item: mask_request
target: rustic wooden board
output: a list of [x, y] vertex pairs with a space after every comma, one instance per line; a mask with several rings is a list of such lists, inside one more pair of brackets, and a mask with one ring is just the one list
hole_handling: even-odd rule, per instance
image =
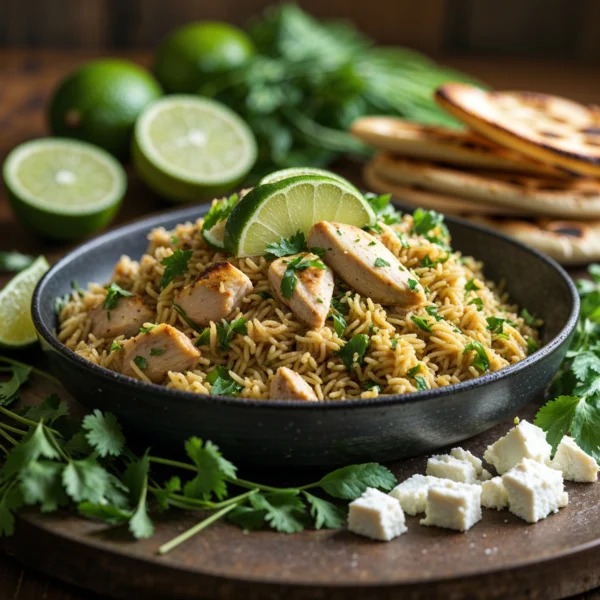
[[[162, 558], [155, 551], [162, 544], [197, 522], [198, 514], [174, 512], [158, 519], [156, 533], [152, 539], [134, 542], [127, 531], [65, 513], [44, 515], [31, 511], [19, 517], [16, 535], [6, 541], [6, 547], [24, 562], [73, 584], [118, 598], [280, 598], [301, 599], [370, 598], [376, 591], [381, 598], [425, 599], [436, 598], [562, 598], [600, 586], [600, 484], [566, 484], [570, 495], [569, 506], [537, 525], [528, 525], [508, 512], [484, 510], [484, 519], [466, 534], [418, 525], [418, 517], [408, 517], [408, 533], [389, 543], [373, 542], [342, 530], [308, 531], [290, 536], [269, 531], [246, 533], [227, 523], [215, 525]], [[480, 457], [488, 444], [498, 438], [513, 424], [509, 421], [462, 444]], [[400, 480], [425, 469], [426, 457], [418, 457], [389, 465]], [[37, 381], [26, 393], [25, 402], [37, 403], [49, 389]], [[532, 405], [520, 416], [531, 419], [536, 411]], [[268, 474], [252, 473], [255, 479], [268, 482]], [[303, 473], [297, 477], [298, 484], [308, 480], [311, 474]]]

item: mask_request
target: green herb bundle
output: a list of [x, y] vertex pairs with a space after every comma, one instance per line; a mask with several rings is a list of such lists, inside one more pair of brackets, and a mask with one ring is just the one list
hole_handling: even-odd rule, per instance
[[[150, 538], [154, 532], [152, 513], [176, 509], [201, 512], [202, 516], [195, 526], [160, 547], [159, 553], [164, 554], [223, 517], [246, 530], [268, 527], [282, 533], [296, 533], [309, 526], [319, 529], [341, 527], [345, 520], [345, 508], [322, 496], [346, 501], [358, 498], [369, 486], [388, 491], [397, 483], [389, 469], [375, 463], [353, 465], [338, 469], [310, 484], [294, 487], [275, 487], [252, 482], [238, 477], [236, 467], [223, 456], [215, 444], [192, 436], [184, 445], [187, 460], [181, 461], [153, 456], [148, 449], [142, 456], [137, 456], [128, 448], [121, 428], [114, 415], [96, 410], [80, 422], [70, 417], [68, 407], [55, 393], [38, 406], [12, 410], [6, 407], [15, 401], [31, 373], [56, 381], [48, 374], [8, 358], [0, 357], [1, 369], [10, 377], [0, 385], [0, 454], [2, 461], [0, 472], [0, 535], [12, 535], [15, 524], [14, 512], [27, 505], [36, 505], [44, 512], [52, 512], [62, 507], [75, 509], [83, 516], [103, 520], [109, 524], [126, 526], [135, 538]], [[227, 374], [216, 370], [213, 387], [227, 384]], [[165, 480], [165, 471], [172, 471]]]
[[371, 114], [389, 114], [424, 123], [457, 126], [456, 122], [433, 102], [433, 90], [447, 81], [466, 81], [465, 75], [441, 67], [417, 52], [401, 48], [376, 48], [372, 40], [357, 32], [350, 24], [321, 22], [304, 13], [297, 5], [278, 5], [270, 8], [252, 24], [249, 33], [259, 52], [243, 69], [225, 74], [217, 82], [213, 79], [200, 90], [200, 94], [214, 97], [231, 107], [246, 120], [254, 132], [259, 145], [259, 161], [254, 174], [264, 174], [273, 169], [295, 166], [322, 166], [342, 153], [367, 154], [371, 151], [347, 132], [355, 118]]

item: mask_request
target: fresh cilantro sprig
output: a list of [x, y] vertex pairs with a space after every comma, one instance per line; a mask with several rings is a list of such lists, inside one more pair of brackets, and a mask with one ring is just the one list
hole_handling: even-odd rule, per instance
[[396, 210], [391, 202], [391, 193], [380, 195], [372, 193], [367, 193], [363, 196], [375, 213], [378, 221], [382, 221], [387, 225], [397, 224], [401, 222], [401, 214]]
[[[158, 549], [163, 555], [223, 517], [245, 529], [271, 528], [282, 533], [299, 532], [311, 523], [316, 529], [341, 527], [345, 521], [346, 511], [335, 500], [349, 501], [358, 497], [370, 486], [389, 492], [397, 481], [388, 469], [376, 463], [353, 465], [338, 469], [307, 485], [281, 488], [252, 482], [238, 477], [237, 469], [212, 442], [193, 437], [185, 443], [186, 462], [153, 456], [148, 451], [137, 457], [127, 446], [121, 427], [113, 414], [96, 410], [79, 422], [71, 418], [66, 404], [54, 394], [38, 407], [30, 407], [18, 413], [0, 406], [0, 452], [5, 455], [0, 473], [0, 535], [10, 535], [14, 532], [15, 513], [27, 505], [36, 505], [48, 513], [64, 507], [77, 509], [82, 516], [101, 520], [111, 525], [126, 525], [134, 538], [150, 537], [154, 534], [153, 512], [171, 510], [202, 511], [203, 517], [199, 523]], [[225, 368], [214, 369], [213, 391], [219, 380], [226, 380]], [[164, 476], [165, 467], [175, 471], [162, 485], [155, 478]], [[153, 472], [154, 465], [160, 467], [158, 474]]]
[[226, 352], [229, 348], [233, 334], [247, 335], [247, 318], [239, 317], [229, 322], [222, 318], [222, 323], [216, 324], [217, 337], [221, 351]]
[[483, 345], [478, 341], [473, 340], [466, 345], [463, 350], [462, 354], [464, 355], [470, 352], [475, 352], [475, 355], [473, 359], [472, 365], [476, 368], [483, 372], [489, 371], [490, 363], [489, 358], [485, 349]]
[[218, 366], [206, 376], [206, 381], [211, 384], [211, 393], [215, 395], [233, 396], [237, 396], [242, 389], [241, 385], [230, 377], [229, 370], [222, 366]]
[[340, 357], [349, 371], [354, 371], [356, 364], [360, 365], [363, 362], [364, 356], [369, 344], [369, 337], [364, 334], [356, 334], [343, 346], [335, 354]]
[[418, 208], [413, 212], [413, 224], [411, 229], [411, 233], [422, 236], [429, 241], [449, 251], [450, 249], [448, 244], [449, 234], [448, 230], [444, 222], [444, 215], [435, 211]]
[[130, 297], [134, 295], [133, 293], [123, 289], [117, 284], [113, 282], [107, 288], [107, 294], [104, 301], [102, 306], [104, 310], [110, 311], [114, 309], [117, 305], [119, 300], [123, 297]]
[[266, 255], [272, 257], [283, 257], [298, 254], [307, 250], [306, 239], [304, 233], [298, 230], [295, 234], [288, 238], [283, 238], [278, 242], [274, 242], [266, 246], [265, 251]]
[[288, 262], [281, 282], [280, 289], [284, 298], [288, 299], [292, 297], [298, 281], [296, 273], [303, 271], [309, 268], [326, 269], [325, 265], [318, 259], [313, 259], [302, 256], [298, 256]]
[[175, 277], [180, 276], [186, 273], [188, 269], [188, 264], [193, 254], [193, 250], [184, 250], [177, 248], [173, 253], [173, 254], [163, 259], [160, 264], [166, 267], [165, 268], [159, 284], [161, 289], [165, 287], [175, 279]]
[[222, 199], [214, 203], [207, 214], [205, 215], [202, 226], [202, 231], [207, 231], [211, 229], [219, 222], [227, 219], [240, 198], [236, 192], [230, 196]]

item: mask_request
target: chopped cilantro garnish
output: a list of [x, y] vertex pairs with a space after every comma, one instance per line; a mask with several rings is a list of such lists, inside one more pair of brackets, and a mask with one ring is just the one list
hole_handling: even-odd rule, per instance
[[147, 333], [153, 329], [157, 327], [157, 325], [155, 324], [149, 324], [148, 326], [144, 326], [140, 327], [140, 333], [144, 334]]
[[140, 370], [145, 370], [147, 366], [147, 360], [143, 356], [137, 355], [133, 360], [133, 361]]
[[429, 324], [427, 320], [417, 316], [413, 315], [412, 314], [411, 319], [415, 324], [420, 329], [427, 332], [432, 332], [431, 326]]
[[423, 391], [429, 389], [427, 382], [425, 378], [421, 376], [416, 376], [415, 379], [417, 386], [417, 390], [419, 391]]
[[182, 319], [190, 328], [200, 334], [202, 331], [187, 315], [185, 311], [177, 304], [173, 302], [173, 307], [177, 313], [181, 316]]
[[493, 316], [491, 316], [486, 319], [487, 323], [487, 329], [492, 333], [499, 334], [503, 334], [503, 329], [506, 319]]
[[480, 289], [478, 285], [475, 282], [474, 278], [471, 278], [465, 285], [465, 291], [472, 291]]
[[182, 250], [178, 248], [174, 251], [172, 255], [164, 258], [160, 264], [166, 267], [162, 276], [160, 283], [160, 288], [163, 288], [173, 281], [175, 277], [185, 274], [188, 269], [188, 264], [193, 254], [193, 250]]
[[387, 225], [399, 223], [401, 220], [400, 212], [396, 211], [392, 203], [390, 202], [391, 198], [391, 194], [378, 195], [371, 193], [366, 193], [364, 197], [371, 206], [375, 213], [378, 221], [382, 221]]
[[408, 284], [411, 291], [414, 291], [416, 288], [418, 284], [419, 283], [415, 280], [411, 278], [408, 279]]
[[405, 234], [402, 232], [396, 232], [396, 234], [400, 241], [402, 247], [405, 248], [409, 248], [410, 246]]
[[333, 321], [335, 331], [338, 337], [342, 337], [344, 333], [347, 324], [344, 316], [337, 311], [331, 311], [329, 316]]
[[123, 349], [123, 346], [117, 342], [115, 341], [113, 341], [110, 347], [110, 352], [118, 351]]
[[438, 309], [437, 305], [431, 305], [426, 307], [425, 306], [425, 310], [429, 316], [433, 317], [438, 322], [442, 320], [443, 318], [438, 313]]
[[379, 393], [381, 390], [381, 386], [374, 381], [370, 380], [367, 381], [363, 381], [361, 385], [363, 389], [368, 390], [376, 389]]
[[229, 396], [237, 396], [243, 387], [230, 377], [229, 370], [222, 366], [218, 366], [206, 376], [206, 381], [211, 384], [211, 394]]
[[484, 306], [483, 304], [483, 300], [480, 298], [475, 298], [469, 302], [468, 305], [474, 305], [477, 307], [477, 311], [482, 311]]
[[377, 268], [382, 267], [387, 267], [391, 266], [390, 263], [383, 259], [378, 257], [375, 261], [373, 265]]
[[282, 257], [297, 254], [306, 250], [307, 249], [305, 236], [303, 232], [297, 231], [295, 234], [288, 238], [283, 238], [278, 242], [274, 242], [266, 246], [265, 251], [267, 255], [278, 257]]
[[272, 298], [272, 294], [270, 292], [266, 291], [261, 291], [256, 294], [259, 295], [263, 300]]
[[199, 336], [194, 343], [196, 347], [202, 346], [204, 345], [208, 345], [210, 341], [210, 327], [206, 327], [200, 334]]
[[220, 221], [227, 219], [238, 201], [239, 198], [237, 193], [214, 203], [207, 214], [205, 215], [202, 227], [202, 231], [206, 231], [211, 229]]
[[217, 334], [217, 338], [219, 342], [219, 346], [222, 352], [226, 352], [229, 348], [232, 337], [234, 333], [245, 335], [247, 334], [247, 318], [240, 317], [229, 323], [223, 318], [221, 324], [216, 324]]
[[166, 350], [165, 349], [157, 348], [151, 348], [150, 353], [150, 355], [154, 356], [158, 356], [164, 354]]
[[355, 364], [362, 364], [363, 358], [369, 343], [369, 339], [367, 335], [363, 334], [357, 334], [352, 337], [345, 345], [336, 352], [336, 355], [340, 357], [349, 371], [353, 371]]
[[428, 267], [430, 268], [436, 266], [437, 264], [441, 264], [447, 262], [450, 257], [450, 253], [445, 256], [432, 261], [428, 254], [421, 261], [421, 266], [424, 267]]
[[474, 351], [476, 354], [472, 364], [474, 367], [484, 372], [485, 372], [489, 369], [490, 363], [489, 358], [485, 349], [483, 345], [478, 341], [472, 341], [466, 345], [463, 350], [463, 355], [469, 352]]
[[116, 307], [118, 302], [120, 298], [125, 297], [130, 297], [134, 295], [134, 294], [121, 288], [119, 285], [113, 282], [108, 286], [107, 290], [107, 294], [105, 299], [103, 303], [103, 309], [108, 311], [112, 310]]
[[398, 342], [398, 338], [397, 337], [393, 337], [391, 341], [391, 348], [395, 350], [397, 346]]
[[537, 320], [535, 316], [530, 313], [527, 309], [523, 308], [521, 311], [520, 315], [528, 326], [533, 327], [535, 326]]
[[368, 246], [372, 246], [376, 245], [376, 242], [374, 241], [370, 241], [372, 242], [369, 242]]
[[526, 337], [527, 348], [528, 350], [528, 354], [531, 354], [539, 349], [539, 345], [537, 344], [535, 340], [530, 337]]
[[421, 365], [420, 363], [408, 370], [407, 375], [412, 378], [413, 377], [421, 370]]
[[318, 259], [310, 259], [299, 256], [289, 261], [289, 262], [283, 276], [280, 289], [283, 296], [288, 299], [293, 295], [297, 282], [296, 272], [302, 271], [312, 267], [312, 268], [325, 269], [325, 265]]

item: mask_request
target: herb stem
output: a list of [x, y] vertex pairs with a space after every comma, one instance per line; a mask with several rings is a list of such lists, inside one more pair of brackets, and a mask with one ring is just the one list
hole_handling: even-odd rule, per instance
[[0, 428], [1, 428], [7, 431], [23, 436], [27, 434], [27, 432], [21, 429], [14, 427], [2, 422], [0, 422]]
[[201, 521], [196, 525], [175, 538], [158, 548], [158, 554], [163, 555], [169, 552], [181, 544], [190, 539], [198, 533], [206, 528], [213, 523], [220, 519], [236, 507], [238, 504], [231, 504], [227, 506]]
[[61, 457], [65, 462], [70, 463], [71, 461], [70, 457], [66, 454], [58, 443], [51, 429], [45, 425], [42, 426], [47, 430], [46, 432], [49, 438], [51, 443], [55, 448]]
[[[31, 420], [21, 416], [14, 412], [9, 410], [4, 407], [0, 406], [0, 413], [4, 414], [13, 420], [29, 426], [37, 426], [38, 422]], [[54, 434], [62, 438], [62, 434], [54, 429], [53, 429], [48, 426], [45, 427]], [[0, 361], [2, 358], [0, 356]]]
[[0, 427], [0, 435], [3, 437], [13, 445], [16, 446], [20, 443], [2, 429]]
[[149, 461], [154, 463], [161, 464], [191, 471], [198, 472], [198, 468], [190, 464], [163, 458], [151, 456], [149, 456]]
[[53, 382], [58, 385], [61, 385], [61, 382], [56, 378], [50, 374], [42, 370], [16, 360], [1, 356], [0, 358], [0, 362], [3, 362], [17, 366], [28, 368], [34, 373]]

